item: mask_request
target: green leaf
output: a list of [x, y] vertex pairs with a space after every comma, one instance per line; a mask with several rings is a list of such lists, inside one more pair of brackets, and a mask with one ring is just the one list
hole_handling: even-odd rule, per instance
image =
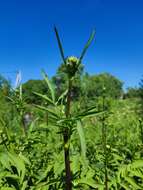
[[28, 181], [24, 181], [22, 185], [22, 186], [21, 190], [25, 190], [27, 186]]
[[14, 174], [7, 174], [3, 177], [7, 178], [16, 179], [14, 180], [19, 180], [19, 176]]
[[64, 63], [66, 64], [65, 55], [64, 57], [64, 52], [60, 39], [57, 28], [55, 26], [54, 29], [56, 36], [59, 48], [60, 52], [62, 58]]
[[102, 190], [104, 190], [104, 185], [96, 183], [91, 179], [84, 178], [86, 179], [82, 178], [84, 179], [75, 180], [74, 185], [84, 184], [89, 186], [95, 189]]
[[9, 170], [10, 171], [11, 170], [11, 166], [9, 160], [9, 158], [7, 154], [2, 152], [1, 154], [0, 152], [0, 162], [3, 168], [5, 168]]
[[53, 165], [49, 165], [43, 174], [42, 173], [39, 179], [36, 184], [38, 184], [46, 178], [49, 172], [50, 172], [53, 167]]
[[35, 124], [38, 119], [37, 117], [36, 119], [31, 122], [28, 128], [27, 133], [27, 134], [29, 138], [35, 126]]
[[15, 188], [9, 187], [1, 187], [1, 190], [17, 190]]
[[135, 176], [142, 178], [143, 181], [143, 176], [142, 171], [141, 171], [138, 169], [139, 170], [131, 171], [131, 173], [134, 177]]
[[25, 163], [24, 162], [19, 156], [11, 154], [12, 153], [8, 153], [8, 155], [10, 159], [12, 164], [17, 168], [18, 174], [20, 178], [20, 184], [22, 184], [24, 179], [26, 170], [25, 167]]
[[63, 98], [67, 95], [68, 91], [69, 90], [65, 90], [58, 99], [56, 103], [56, 106], [59, 102], [59, 101], [63, 100]]
[[125, 180], [135, 188], [133, 189], [138, 189], [136, 190], [143, 189], [138, 185], [137, 184], [133, 178], [129, 177], [125, 177]]
[[120, 183], [121, 187], [122, 187], [126, 190], [129, 190], [129, 185], [128, 184], [124, 182], [125, 183]]
[[77, 118], [81, 119], [80, 118], [82, 119], [86, 117], [86, 118], [89, 117], [98, 116], [104, 114], [102, 113], [106, 113], [104, 111], [98, 112], [100, 111], [92, 111], [88, 112], [85, 112], [78, 115], [77, 114]]
[[48, 100], [48, 103], [55, 105], [53, 101], [47, 96], [36, 92], [33, 92], [34, 94], [46, 100], [47, 102]]
[[20, 153], [19, 156], [19, 158], [23, 160], [27, 165], [31, 165], [30, 161], [27, 159], [29, 158], [27, 158]]
[[19, 97], [21, 101], [23, 99], [22, 94], [22, 85], [20, 85], [19, 90]]
[[55, 102], [55, 95], [54, 88], [47, 75], [44, 71], [42, 71], [42, 75], [46, 82], [50, 91], [51, 97], [53, 102]]
[[94, 29], [90, 36], [86, 44], [83, 49], [78, 62], [78, 64], [79, 66], [87, 50], [91, 43], [94, 38], [95, 34], [95, 30]]
[[35, 105], [35, 107], [40, 108], [38, 109], [44, 110], [48, 112], [56, 119], [58, 119], [58, 115], [54, 113], [56, 112], [52, 111], [53, 110], [46, 107], [38, 105]]
[[81, 154], [85, 165], [87, 165], [86, 154], [86, 145], [85, 138], [84, 134], [83, 127], [80, 120], [78, 120], [77, 123], [77, 129], [79, 136], [81, 147], [81, 153], [83, 154]]
[[143, 160], [137, 160], [135, 161], [131, 164], [132, 169], [133, 168], [139, 168], [143, 167]]

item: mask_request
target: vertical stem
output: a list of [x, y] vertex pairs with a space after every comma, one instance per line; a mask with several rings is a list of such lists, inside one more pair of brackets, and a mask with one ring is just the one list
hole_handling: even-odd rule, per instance
[[143, 145], [143, 129], [142, 122], [143, 121], [139, 120], [139, 124], [140, 132], [140, 138]]
[[[105, 174], [105, 178], [104, 185], [105, 185], [104, 189], [107, 190], [108, 190], [108, 172], [107, 168], [108, 162], [107, 147], [107, 131], [105, 121], [105, 116], [103, 112], [102, 125], [102, 136], [103, 142], [104, 156], [104, 164]], [[103, 96], [103, 106], [102, 104], [103, 108], [103, 111], [105, 111], [105, 96]]]
[[65, 171], [66, 173], [65, 184], [66, 182], [65, 186], [65, 190], [71, 190], [72, 188], [72, 182], [71, 173], [70, 162], [69, 147], [69, 135], [66, 133], [69, 131], [65, 130], [64, 139], [64, 151], [65, 165]]
[[[140, 138], [142, 145], [143, 143], [143, 123], [141, 118], [139, 121], [140, 134]], [[141, 150], [141, 157], [143, 157], [143, 150]]]
[[20, 117], [21, 115], [21, 124], [24, 137], [25, 135], [26, 137], [26, 127], [24, 121], [24, 114], [21, 110]]
[[66, 110], [66, 114], [65, 112], [67, 119], [70, 115], [70, 111], [71, 97], [71, 92], [72, 84], [72, 80], [71, 79], [67, 80], [69, 81], [68, 84], [68, 90], [67, 101]]
[[[64, 150], [65, 166], [66, 177], [65, 182], [66, 183], [65, 186], [66, 186], [65, 189], [66, 190], [72, 190], [72, 178], [70, 164], [70, 156], [69, 151], [70, 145], [69, 147], [70, 134], [69, 134], [70, 132], [68, 127], [66, 127], [64, 131], [63, 137], [64, 141]], [[69, 79], [68, 88], [68, 94], [67, 99], [66, 110], [65, 114], [67, 118], [70, 116], [70, 111], [71, 97], [71, 93], [72, 83], [71, 79]]]

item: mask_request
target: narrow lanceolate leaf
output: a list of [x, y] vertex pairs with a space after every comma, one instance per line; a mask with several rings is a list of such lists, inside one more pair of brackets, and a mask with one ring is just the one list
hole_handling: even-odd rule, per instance
[[139, 190], [140, 189], [141, 190], [142, 189], [136, 182], [133, 178], [129, 177], [125, 177], [125, 179], [128, 183], [132, 185], [134, 189]]
[[27, 185], [28, 181], [24, 181], [22, 185], [22, 186], [21, 190], [25, 190], [27, 187]]
[[96, 116], [102, 115], [102, 114], [106, 112], [102, 111], [104, 112], [93, 111], [89, 111], [91, 112], [85, 112], [80, 114], [75, 117], [78, 119], [84, 119], [86, 116], [86, 118]]
[[82, 51], [81, 55], [80, 55], [78, 64], [79, 66], [87, 50], [94, 38], [95, 34], [95, 30], [94, 29], [90, 36]]
[[33, 92], [34, 94], [38, 96], [47, 101], [48, 101], [48, 103], [55, 105], [53, 101], [47, 96], [36, 92]]
[[40, 109], [48, 112], [56, 119], [58, 119], [58, 115], [56, 114], [55, 113], [55, 112], [48, 108], [43, 106], [37, 105], [34, 106]]
[[81, 153], [85, 166], [86, 164], [86, 145], [85, 138], [84, 134], [83, 127], [80, 120], [78, 120], [77, 123], [77, 129], [79, 136], [81, 147]]
[[6, 96], [6, 98], [12, 102], [13, 103], [14, 103], [14, 99], [13, 99], [10, 97]]
[[97, 107], [93, 106], [89, 108], [79, 114], [79, 115], [83, 115], [88, 113], [93, 112], [99, 113], [101, 111], [97, 111]]
[[65, 55], [64, 57], [64, 52], [60, 39], [57, 28], [55, 26], [54, 28], [55, 32], [58, 44], [61, 56], [64, 63], [66, 64]]
[[47, 84], [50, 91], [51, 97], [53, 102], [55, 102], [55, 93], [54, 88], [47, 75], [43, 70], [42, 72], [43, 78], [44, 78]]
[[97, 110], [97, 106], [93, 106], [88, 108], [83, 112], [89, 112], [90, 111]]
[[67, 89], [66, 91], [64, 91], [58, 99], [56, 103], [56, 105], [61, 101], [63, 101], [64, 97], [67, 95], [68, 91]]
[[80, 184], [84, 184], [89, 186], [95, 189], [102, 190], [104, 190], [104, 185], [96, 183], [91, 179], [90, 179], [82, 178], [84, 179], [75, 180], [74, 184], [75, 186]]
[[62, 119], [58, 120], [57, 124], [58, 122], [59, 124], [65, 122], [76, 121], [81, 120], [85, 118], [89, 118], [95, 116], [99, 116], [103, 114], [104, 113], [106, 112], [102, 111], [104, 112], [92, 111], [93, 112], [89, 111], [91, 112], [84, 112], [80, 114], [76, 115], [75, 116], [70, 118], [71, 119], [64, 118], [60, 118]]
[[19, 88], [20, 100], [22, 100], [22, 86], [21, 84]]
[[15, 188], [11, 187], [1, 187], [1, 190], [15, 190]]
[[129, 188], [129, 186], [126, 182], [122, 182], [121, 184], [120, 182], [121, 187], [122, 187], [126, 190], [130, 189]]

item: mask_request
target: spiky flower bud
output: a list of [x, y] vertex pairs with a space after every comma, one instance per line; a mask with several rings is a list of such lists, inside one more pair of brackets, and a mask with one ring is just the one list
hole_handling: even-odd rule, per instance
[[71, 56], [67, 58], [66, 61], [66, 71], [70, 78], [74, 76], [78, 69], [78, 65], [79, 59], [78, 58], [74, 56]]
[[68, 57], [66, 61], [67, 61], [67, 64], [74, 65], [78, 63], [78, 58], [74, 56], [69, 56], [71, 57]]

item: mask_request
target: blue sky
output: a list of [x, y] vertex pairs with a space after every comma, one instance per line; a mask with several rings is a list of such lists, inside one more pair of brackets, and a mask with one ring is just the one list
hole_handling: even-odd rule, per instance
[[97, 74], [103, 72], [108, 72], [114, 75], [124, 82], [124, 87], [133, 86], [137, 86], [143, 74], [143, 0], [0, 0], [0, 73], [12, 80], [15, 78], [15, 71], [21, 70], [22, 74], [22, 81], [24, 82], [30, 79], [34, 79], [41, 78], [40, 70], [44, 68], [50, 77], [55, 74], [56, 70], [61, 62], [61, 58], [59, 52], [55, 36], [53, 29], [53, 25], [56, 25], [59, 31], [62, 40], [66, 55], [73, 55], [78, 56], [87, 40], [92, 29], [96, 28], [96, 40], [93, 42], [86, 55], [83, 62], [85, 66], [85, 70], [91, 74]]

